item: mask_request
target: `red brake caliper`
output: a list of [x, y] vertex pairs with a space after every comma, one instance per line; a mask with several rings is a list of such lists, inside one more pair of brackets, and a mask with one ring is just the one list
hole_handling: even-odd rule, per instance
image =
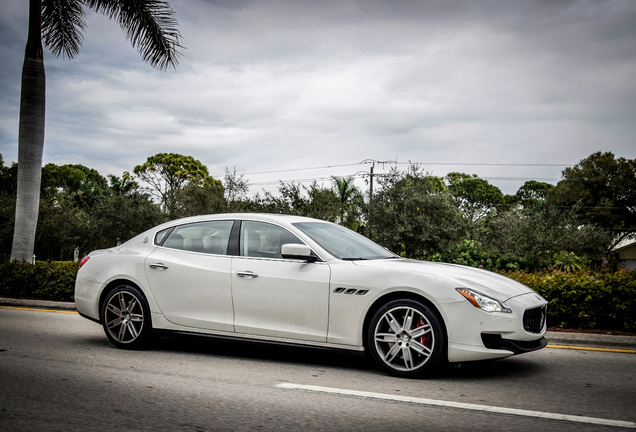
[[[428, 347], [429, 339], [428, 333], [427, 335], [422, 336], [420, 341], [424, 346]], [[418, 327], [424, 326], [425, 324], [422, 318], [421, 320], [421, 317], [418, 323]]]

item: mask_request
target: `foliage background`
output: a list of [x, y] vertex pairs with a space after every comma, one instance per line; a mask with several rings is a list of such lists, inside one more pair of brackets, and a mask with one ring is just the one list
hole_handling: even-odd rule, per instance
[[[622, 270], [611, 251], [614, 244], [636, 234], [636, 161], [598, 152], [563, 171], [563, 178], [556, 186], [535, 181], [527, 181], [515, 195], [506, 195], [485, 180], [465, 173], [451, 173], [444, 177], [431, 176], [415, 166], [377, 178], [373, 196], [358, 189], [351, 178], [333, 178], [331, 188], [316, 184], [280, 183], [277, 193], [265, 192], [248, 197], [248, 179], [227, 170], [223, 181], [210, 177], [206, 167], [190, 156], [163, 153], [150, 157], [131, 172], [105, 178], [94, 170], [80, 165], [43, 166], [40, 209], [35, 254], [39, 261], [31, 267], [10, 262], [7, 257], [0, 264], [0, 295], [7, 296], [72, 301], [74, 281], [78, 263], [71, 261], [95, 249], [112, 247], [159, 223], [179, 217], [211, 213], [238, 212], [264, 212], [303, 215], [339, 223], [363, 234], [404, 257], [456, 263], [500, 272], [529, 286], [550, 301], [549, 324], [556, 327], [589, 328], [636, 331], [634, 303], [636, 273]], [[0, 254], [10, 254], [15, 202], [17, 163], [6, 167], [0, 154]]]

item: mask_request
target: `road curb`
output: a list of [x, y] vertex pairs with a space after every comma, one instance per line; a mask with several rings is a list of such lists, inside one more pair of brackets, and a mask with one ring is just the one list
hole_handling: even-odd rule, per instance
[[545, 335], [550, 345], [582, 346], [586, 347], [609, 348], [632, 350], [636, 350], [636, 336], [588, 333], [548, 331]]
[[[550, 345], [582, 346], [586, 347], [603, 348], [610, 348], [630, 350], [636, 350], [636, 336], [588, 333], [570, 332], [548, 331], [545, 335]], [[42, 300], [22, 299], [8, 298], [0, 297], [0, 306], [44, 309], [57, 310], [76, 310], [74, 302], [62, 302]]]
[[20, 307], [29, 308], [47, 309], [58, 310], [76, 310], [74, 302], [63, 302], [42, 300], [24, 299], [8, 298], [0, 297], [0, 306]]

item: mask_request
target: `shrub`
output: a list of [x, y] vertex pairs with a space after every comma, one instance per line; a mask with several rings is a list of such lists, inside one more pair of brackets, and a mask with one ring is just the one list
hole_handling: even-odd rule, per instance
[[37, 262], [33, 265], [13, 263], [4, 258], [0, 264], [0, 296], [23, 298], [32, 298], [61, 301], [73, 301], [75, 277], [80, 263], [74, 262]]
[[585, 269], [573, 272], [565, 272], [555, 269], [532, 273], [520, 271], [501, 271], [501, 273], [526, 285], [533, 289], [549, 301], [548, 312], [548, 326], [564, 328], [614, 330], [629, 331], [636, 331], [636, 272], [623, 270], [615, 272], [601, 271], [596, 271]]

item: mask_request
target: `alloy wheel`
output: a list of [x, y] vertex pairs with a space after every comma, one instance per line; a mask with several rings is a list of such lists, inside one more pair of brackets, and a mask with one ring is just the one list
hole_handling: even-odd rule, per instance
[[411, 372], [420, 370], [432, 357], [434, 353], [436, 340], [434, 328], [425, 314], [416, 308], [409, 306], [397, 306], [383, 313], [377, 322], [373, 335], [375, 350], [377, 355], [386, 366], [394, 371]]
[[144, 330], [145, 319], [144, 310], [140, 301], [133, 293], [123, 290], [115, 293], [110, 297], [106, 304], [104, 318], [105, 328], [113, 340], [121, 344], [128, 344], [137, 340]]

